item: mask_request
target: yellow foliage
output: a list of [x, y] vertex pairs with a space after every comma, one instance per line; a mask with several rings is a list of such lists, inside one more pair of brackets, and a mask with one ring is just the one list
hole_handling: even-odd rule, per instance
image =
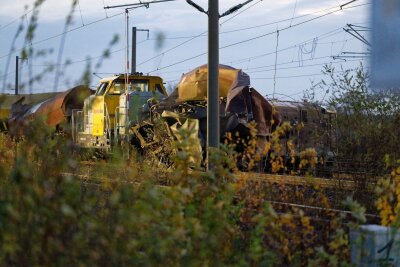
[[380, 216], [382, 225], [388, 226], [392, 226], [396, 222], [396, 218], [400, 215], [400, 169], [396, 168], [391, 172], [390, 176], [382, 179], [378, 181], [377, 193], [378, 193], [377, 207], [379, 211]]

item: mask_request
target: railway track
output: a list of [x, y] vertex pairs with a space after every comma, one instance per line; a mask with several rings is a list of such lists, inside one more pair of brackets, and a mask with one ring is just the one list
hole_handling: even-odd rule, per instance
[[[254, 181], [259, 182], [275, 184], [285, 184], [299, 186], [317, 186], [321, 188], [331, 188], [338, 185], [336, 181], [330, 179], [318, 178], [311, 178], [299, 176], [275, 175], [271, 174], [249, 173], [244, 173], [242, 172], [237, 174], [238, 179], [254, 182]], [[83, 186], [88, 187], [96, 188], [101, 190], [108, 191], [108, 189], [104, 187], [104, 183], [112, 184], [115, 183], [123, 183], [135, 186], [140, 186], [142, 182], [136, 181], [124, 181], [107, 178], [96, 178], [85, 175], [69, 173], [63, 173], [62, 176], [72, 176], [78, 178]], [[312, 212], [316, 212], [342, 214], [351, 217], [352, 211], [340, 209], [322, 207], [313, 205], [308, 205], [288, 202], [269, 200], [264, 200], [264, 202], [269, 203], [275, 207], [287, 207], [296, 208]], [[356, 185], [355, 185], [353, 181], [341, 181], [342, 182], [340, 189], [349, 190], [353, 190]], [[379, 222], [380, 220], [379, 215], [368, 213], [364, 214], [368, 221], [375, 222]], [[156, 184], [157, 187], [163, 190], [170, 190], [171, 187], [166, 185]]]
[[356, 181], [348, 179], [324, 178], [301, 176], [287, 175], [271, 174], [248, 172], [240, 172], [236, 174], [237, 179], [248, 181], [257, 181], [266, 183], [279, 184], [299, 186], [313, 186], [318, 187], [324, 189], [332, 189], [347, 190], [349, 191], [359, 189], [361, 188], [369, 192], [373, 192], [376, 186], [376, 182], [366, 181]]
[[[289, 185], [298, 186], [308, 186], [317, 187], [323, 189], [353, 190], [360, 189], [360, 184], [364, 185], [363, 189], [372, 192], [376, 186], [376, 182], [367, 182], [363, 183], [350, 180], [345, 180], [321, 178], [314, 177], [298, 176], [288, 175], [268, 174], [260, 173], [242, 172], [238, 172], [235, 176], [239, 181], [260, 182], [265, 183]], [[89, 174], [63, 173], [64, 176], [73, 176], [78, 178], [82, 181], [89, 182], [97, 182], [120, 183], [135, 184], [139, 185], [140, 181], [113, 179], [105, 177], [93, 177]], [[114, 178], [119, 174], [113, 173]]]
[[[257, 182], [295, 186], [316, 187], [323, 189], [332, 189], [348, 191], [361, 190], [368, 192], [374, 192], [378, 178], [370, 179], [366, 178], [366, 176], [371, 174], [363, 173], [345, 173], [341, 172], [333, 173], [331, 178], [327, 178], [307, 176], [280, 174], [275, 174], [252, 172], [238, 172], [234, 174], [238, 181]], [[83, 169], [83, 173], [77, 173], [81, 177], [85, 177], [86, 180], [92, 180], [114, 182], [110, 177], [119, 177], [123, 180], [131, 181], [130, 173], [126, 170], [121, 170], [116, 173], [116, 168], [107, 168], [102, 171], [98, 172], [98, 163], [89, 161], [81, 162]], [[160, 180], [166, 180], [168, 175], [161, 175]], [[112, 169], [112, 172], [108, 172], [107, 169]], [[117, 180], [121, 183], [121, 179]], [[107, 163], [108, 165], [112, 163]]]

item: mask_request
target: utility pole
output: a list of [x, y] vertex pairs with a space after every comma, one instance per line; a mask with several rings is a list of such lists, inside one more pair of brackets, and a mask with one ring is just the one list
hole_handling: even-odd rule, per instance
[[209, 7], [208, 14], [208, 75], [207, 98], [207, 135], [208, 159], [210, 159], [209, 154], [210, 148], [217, 148], [219, 145], [220, 134], [219, 115], [219, 0], [209, 0], [208, 3]]
[[19, 56], [16, 56], [16, 69], [15, 74], [16, 72], [15, 79], [15, 95], [18, 95], [19, 83], [19, 72], [18, 74], [19, 66]]
[[139, 31], [143, 31], [147, 32], [147, 39], [149, 39], [149, 30], [147, 29], [137, 29], [136, 27], [132, 27], [132, 48], [131, 67], [131, 73], [132, 75], [136, 73], [136, 69], [137, 55], [136, 50], [137, 52], [137, 44], [136, 46], [137, 40], [137, 32]]
[[199, 11], [208, 15], [208, 72], [207, 95], [207, 152], [208, 164], [207, 169], [212, 171], [212, 167], [209, 162], [211, 149], [219, 146], [220, 133], [219, 116], [219, 18], [232, 14], [247, 4], [254, 0], [248, 0], [229, 9], [221, 15], [219, 15], [219, 0], [208, 0], [208, 12], [191, 0], [186, 0], [187, 3], [195, 8]]
[[132, 27], [132, 50], [131, 67], [131, 74], [135, 74], [136, 72], [136, 37], [137, 29], [136, 27]]

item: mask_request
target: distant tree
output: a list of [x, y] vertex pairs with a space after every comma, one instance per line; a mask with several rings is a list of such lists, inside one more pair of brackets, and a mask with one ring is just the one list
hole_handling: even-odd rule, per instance
[[369, 74], [364, 68], [362, 64], [356, 68], [337, 72], [331, 65], [324, 66], [323, 73], [327, 76], [321, 82], [313, 86], [306, 94], [306, 98], [312, 101], [316, 101], [316, 91], [323, 91], [328, 97], [325, 104], [333, 108], [337, 111], [337, 144], [339, 156], [355, 160], [382, 162], [385, 156], [388, 155], [394, 159], [400, 157], [400, 130], [399, 126], [400, 118], [400, 93], [398, 89], [389, 89], [374, 91], [369, 87]]

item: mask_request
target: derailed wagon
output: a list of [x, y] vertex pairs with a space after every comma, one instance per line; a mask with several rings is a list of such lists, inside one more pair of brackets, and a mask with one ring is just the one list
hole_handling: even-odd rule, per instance
[[13, 105], [18, 102], [22, 105], [31, 106], [44, 101], [50, 99], [58, 93], [40, 93], [38, 94], [22, 94], [16, 95], [12, 94], [0, 94], [0, 131], [8, 132], [10, 115]]
[[[250, 85], [250, 79], [248, 75], [239, 69], [224, 65], [220, 65], [219, 70], [219, 93], [220, 99], [219, 103], [220, 133], [220, 141], [223, 143], [229, 132], [236, 139], [241, 139], [245, 140], [251, 135], [252, 127], [255, 128], [258, 147], [262, 148], [266, 142], [270, 140], [272, 132], [279, 123], [279, 119], [272, 106], [259, 92]], [[176, 133], [178, 128], [190, 128], [197, 132], [199, 143], [204, 159], [205, 153], [207, 126], [207, 66], [203, 65], [182, 76], [180, 81], [174, 92], [167, 98], [152, 107], [152, 112], [161, 116], [172, 130]], [[244, 147], [239, 145], [235, 148], [240, 151]]]
[[[72, 110], [72, 135], [74, 142], [78, 147], [94, 149], [109, 153], [116, 149], [133, 147], [141, 153], [151, 154], [162, 161], [168, 161], [172, 148], [167, 146], [174, 141], [182, 140], [180, 129], [186, 129], [196, 140], [192, 147], [198, 153], [197, 164], [201, 164], [205, 159], [207, 124], [207, 66], [203, 65], [182, 76], [176, 89], [167, 97], [161, 77], [138, 74], [127, 76], [123, 74], [101, 80], [95, 95], [86, 98], [83, 109]], [[298, 158], [300, 150], [313, 146], [311, 135], [304, 134], [300, 131], [310, 131], [321, 126], [324, 122], [321, 117], [316, 119], [314, 110], [319, 107], [304, 104], [290, 105], [283, 105], [275, 101], [268, 101], [257, 90], [251, 86], [249, 76], [241, 70], [225, 65], [219, 65], [219, 93], [220, 141], [224, 142], [230, 135], [234, 140], [227, 140], [235, 144], [235, 148], [238, 152], [242, 152], [246, 145], [236, 140], [247, 140], [251, 137], [256, 139], [256, 153], [261, 154], [268, 142], [272, 140], [275, 129], [284, 121], [292, 122], [298, 117], [301, 121], [291, 124], [291, 129], [278, 138], [284, 148], [289, 139], [293, 139], [295, 152], [294, 156]], [[268, 155], [264, 155], [262, 169], [268, 166], [269, 156], [273, 153], [277, 156], [285, 158], [293, 157], [293, 151], [283, 149], [276, 151], [270, 149]], [[308, 119], [316, 123], [310, 124], [305, 121], [308, 113]], [[302, 130], [297, 126], [304, 125]], [[324, 117], [330, 112], [325, 112]]]
[[[273, 100], [267, 100], [257, 90], [251, 86], [249, 76], [241, 70], [220, 64], [219, 71], [220, 86], [219, 90], [220, 100], [220, 141], [235, 143], [234, 147], [237, 152], [242, 152], [246, 147], [246, 141], [250, 138], [256, 138], [256, 148], [254, 152], [260, 156], [260, 161], [257, 166], [259, 171], [271, 171], [270, 161], [274, 158], [280, 157], [282, 162], [282, 170], [289, 170], [298, 169], [301, 157], [304, 152], [310, 151], [320, 169], [326, 170], [332, 165], [335, 158], [335, 124], [336, 112], [313, 103], [303, 102], [293, 102]], [[196, 132], [199, 141], [197, 150], [202, 152], [202, 159], [205, 158], [207, 123], [207, 66], [203, 65], [182, 76], [177, 88], [170, 96], [152, 107], [151, 112], [162, 118], [176, 139], [180, 139], [178, 132], [178, 128], [187, 128]], [[148, 130], [143, 132], [145, 136], [140, 136], [140, 146], [145, 147], [150, 143], [158, 143], [152, 138], [158, 134]], [[281, 128], [280, 133], [274, 132], [277, 127], [284, 124], [287, 126]], [[147, 121], [143, 123], [147, 129], [152, 122]], [[278, 142], [280, 147], [278, 150], [271, 142]], [[137, 129], [135, 133], [141, 133]], [[239, 138], [243, 141], [238, 143]], [[233, 137], [233, 140], [226, 137]], [[273, 141], [273, 132], [275, 136]]]
[[46, 94], [46, 97], [40, 98], [36, 98], [36, 101], [28, 101], [26, 100], [33, 97], [29, 95], [25, 96], [25, 95], [19, 97], [19, 99], [11, 105], [8, 122], [9, 131], [11, 135], [18, 135], [23, 131], [24, 127], [28, 126], [31, 121], [39, 118], [43, 120], [48, 126], [53, 128], [55, 132], [65, 132], [69, 133], [70, 123], [72, 115], [72, 110], [83, 106], [83, 100], [93, 93], [88, 87], [82, 86], [77, 86], [66, 91], [57, 93], [50, 93]]

